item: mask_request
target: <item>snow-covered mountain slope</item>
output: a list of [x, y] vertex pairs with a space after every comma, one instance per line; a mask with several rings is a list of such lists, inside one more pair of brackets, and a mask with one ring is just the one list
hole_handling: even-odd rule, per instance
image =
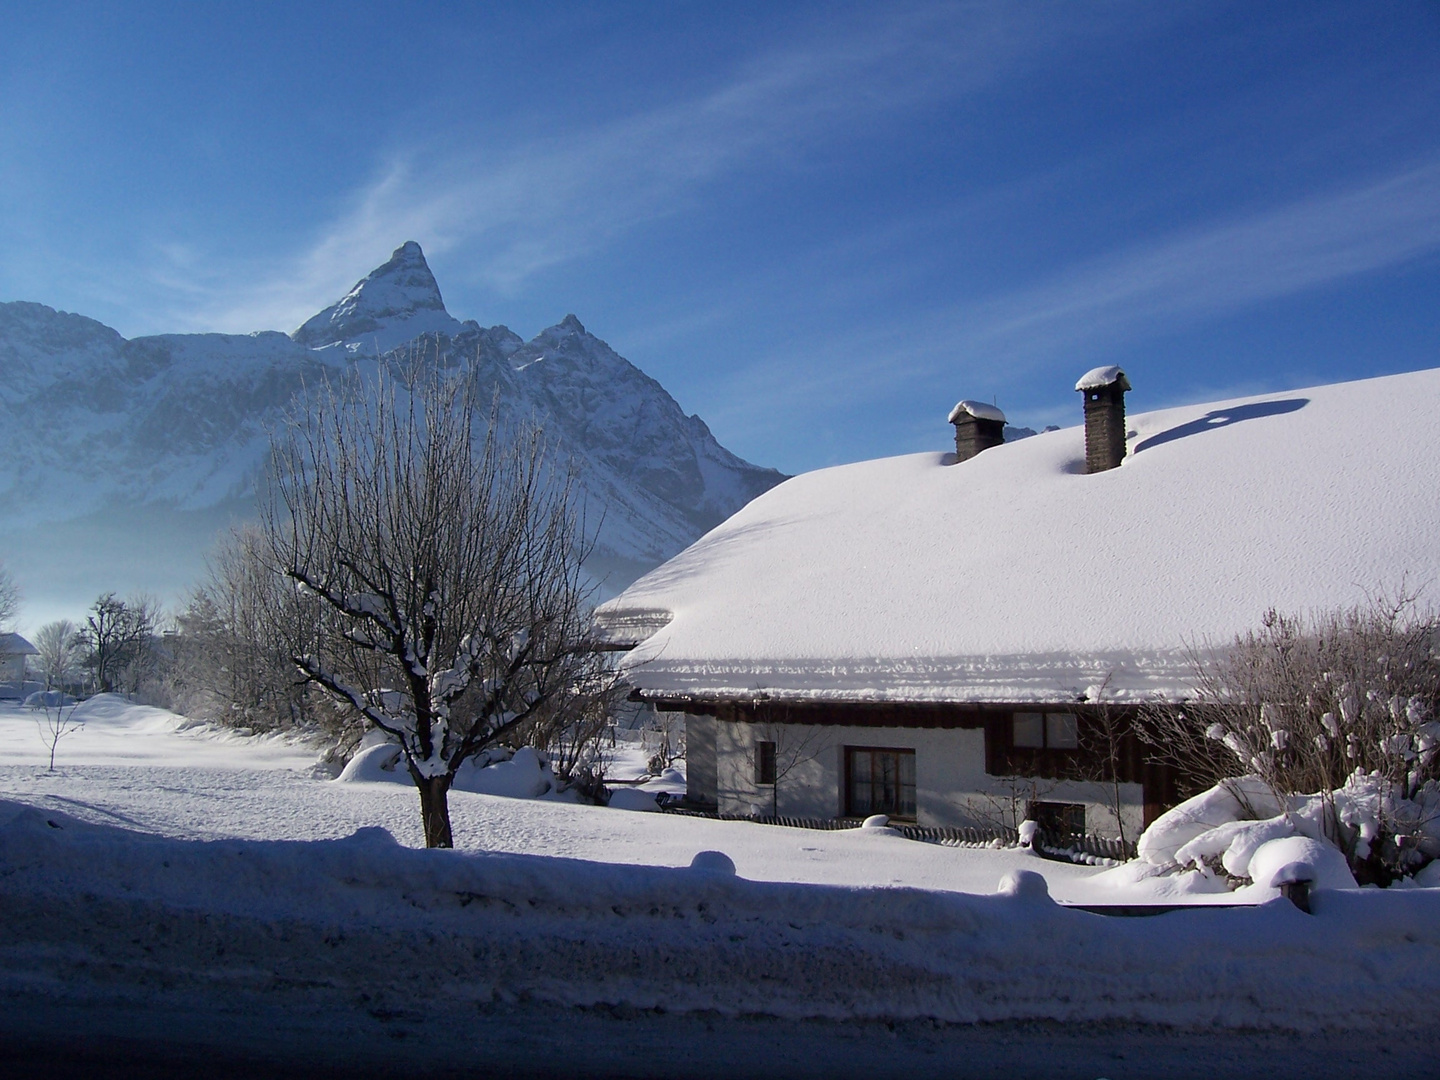
[[[26, 302], [0, 304], [0, 553], [33, 601], [51, 592], [57, 576], [75, 581], [66, 602], [84, 601], [103, 589], [147, 588], [172, 597], [198, 576], [217, 521], [247, 512], [268, 448], [267, 431], [304, 386], [372, 364], [377, 349], [396, 357], [415, 355], [475, 363], [478, 377], [497, 388], [504, 412], [540, 420], [559, 460], [573, 460], [591, 522], [603, 521], [590, 569], [611, 593], [676, 552], [784, 477], [749, 464], [722, 448], [699, 417], [686, 415], [667, 392], [570, 317], [527, 342], [504, 326], [485, 328], [450, 317], [419, 246], [413, 242], [293, 333], [162, 335], [128, 340], [94, 320]], [[103, 580], [72, 564], [89, 549], [97, 559], [123, 550], [132, 575], [110, 561]]]
[[573, 314], [526, 342], [504, 327], [484, 329], [470, 325], [458, 335], [432, 334], [395, 352], [395, 359], [410, 351], [446, 364], [474, 362], [479, 377], [498, 390], [503, 412], [512, 417], [537, 419], [561, 458], [572, 460], [592, 524], [598, 523], [598, 550], [589, 565], [612, 587], [661, 562], [783, 478], [779, 473], [750, 465], [721, 447], [699, 416], [687, 416], [665, 389], [588, 331]]

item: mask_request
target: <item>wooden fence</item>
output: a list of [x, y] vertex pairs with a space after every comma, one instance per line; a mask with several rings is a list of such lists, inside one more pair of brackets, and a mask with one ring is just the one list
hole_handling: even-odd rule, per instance
[[[1092, 863], [1098, 860], [1124, 861], [1135, 857], [1135, 843], [1094, 836], [1061, 835], [1042, 832], [1037, 834], [1032, 847], [1038, 855], [1062, 861]], [[1015, 847], [1020, 843], [1016, 830], [1000, 827], [946, 827], [891, 823], [890, 828], [908, 839], [956, 847]], [[663, 812], [688, 816], [828, 831], [848, 830], [861, 827], [861, 819], [725, 814], [712, 811], [675, 807], [662, 807]]]

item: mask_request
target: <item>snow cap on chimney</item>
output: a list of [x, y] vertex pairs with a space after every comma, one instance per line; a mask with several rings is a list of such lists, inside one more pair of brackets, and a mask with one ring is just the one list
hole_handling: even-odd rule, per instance
[[1003, 443], [1006, 420], [1002, 411], [996, 406], [972, 400], [961, 400], [950, 412], [948, 421], [955, 425], [956, 454], [957, 462], [968, 460], [985, 450]]

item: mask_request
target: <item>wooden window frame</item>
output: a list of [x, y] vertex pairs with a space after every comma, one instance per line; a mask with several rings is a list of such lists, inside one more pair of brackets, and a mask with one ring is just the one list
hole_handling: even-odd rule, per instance
[[[1029, 710], [1015, 710], [1010, 713], [1008, 727], [1008, 742], [1011, 749], [1024, 753], [1067, 754], [1079, 750], [1080, 716], [1072, 711], [1051, 709], [1041, 710], [1031, 709]], [[1040, 717], [1041, 745], [1022, 745], [1016, 741], [1016, 731], [1017, 719], [1022, 716]], [[1069, 718], [1074, 734], [1074, 742], [1065, 744], [1052, 743], [1052, 722], [1053, 718]]]
[[777, 746], [776, 742], [769, 740], [755, 741], [754, 772], [754, 781], [757, 786], [774, 786], [777, 782], [777, 761], [776, 756]]
[[[902, 808], [904, 803], [904, 788], [909, 786], [914, 809], [909, 815], [902, 810], [895, 812], [871, 809], [870, 813], [884, 813], [896, 820], [914, 822], [918, 817], [918, 777], [908, 786], [899, 782], [898, 778], [901, 774], [898, 759], [902, 756], [907, 756], [918, 765], [916, 750], [912, 747], [870, 746], [866, 745], [846, 745], [842, 747], [843, 761], [843, 779], [842, 798], [843, 816], [848, 817], [862, 816], [855, 811], [851, 796], [853, 783], [853, 758], [856, 753], [879, 754], [891, 754], [897, 757], [896, 769], [897, 787]], [[912, 764], [912, 775], [915, 770]]]

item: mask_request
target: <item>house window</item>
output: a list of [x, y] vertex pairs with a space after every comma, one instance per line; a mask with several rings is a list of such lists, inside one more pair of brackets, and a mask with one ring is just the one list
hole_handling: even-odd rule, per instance
[[1036, 822], [1041, 831], [1055, 837], [1085, 836], [1086, 813], [1084, 804], [1037, 801], [1030, 801], [1027, 807], [1027, 817]]
[[865, 817], [876, 814], [884, 814], [892, 817], [914, 819], [916, 815], [915, 755], [914, 749], [893, 749], [862, 747], [846, 747], [846, 816]]
[[1012, 745], [1017, 748], [1028, 749], [1052, 749], [1065, 750], [1078, 748], [1078, 719], [1073, 713], [1053, 712], [1015, 712], [1012, 718]]
[[755, 783], [759, 785], [774, 785], [776, 781], [776, 743], [772, 741], [760, 741], [755, 744]]

